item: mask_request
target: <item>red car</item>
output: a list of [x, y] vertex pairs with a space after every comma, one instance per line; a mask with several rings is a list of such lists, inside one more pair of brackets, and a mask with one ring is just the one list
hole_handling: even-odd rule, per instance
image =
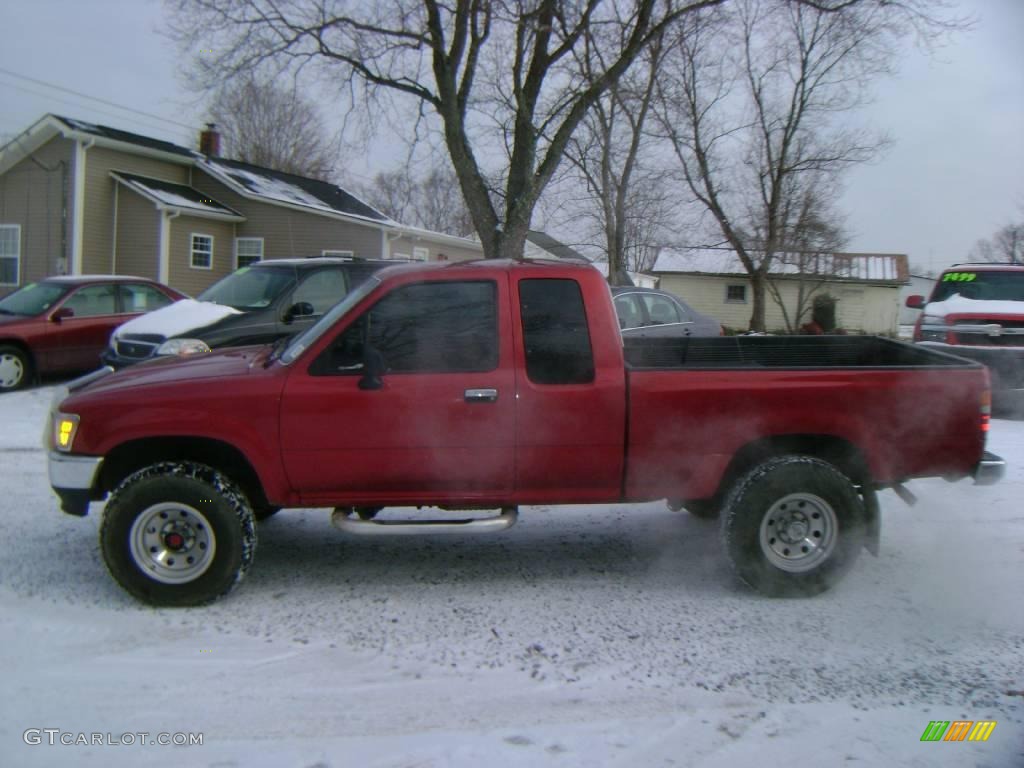
[[182, 293], [154, 281], [133, 277], [80, 275], [48, 278], [26, 285], [0, 300], [0, 392], [18, 389], [40, 375], [83, 371], [100, 366], [100, 357], [114, 328], [139, 315], [186, 297]]

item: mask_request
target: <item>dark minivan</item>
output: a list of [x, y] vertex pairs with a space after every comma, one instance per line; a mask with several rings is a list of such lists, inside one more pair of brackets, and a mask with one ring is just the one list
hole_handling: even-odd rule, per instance
[[195, 300], [186, 299], [120, 327], [111, 337], [109, 345], [102, 355], [102, 363], [120, 368], [157, 356], [202, 353], [215, 348], [267, 343], [305, 330], [350, 291], [379, 269], [395, 264], [395, 260], [375, 260], [350, 257], [313, 257], [262, 261], [240, 268], [208, 288]]

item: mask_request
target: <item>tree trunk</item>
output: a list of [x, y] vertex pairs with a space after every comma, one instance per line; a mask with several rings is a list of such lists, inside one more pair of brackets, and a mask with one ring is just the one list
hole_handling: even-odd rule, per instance
[[764, 274], [759, 271], [755, 271], [750, 276], [751, 282], [752, 304], [752, 312], [749, 325], [749, 331], [765, 332], [766, 328], [766, 306], [765, 302], [766, 282], [766, 278]]

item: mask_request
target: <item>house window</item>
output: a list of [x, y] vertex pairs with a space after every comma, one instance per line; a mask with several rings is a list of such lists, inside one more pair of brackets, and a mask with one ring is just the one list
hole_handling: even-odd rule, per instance
[[235, 264], [236, 268], [248, 266], [263, 259], [264, 245], [264, 238], [235, 238]]
[[726, 285], [726, 295], [725, 299], [726, 303], [747, 303], [746, 292], [747, 286], [743, 284]]
[[413, 260], [420, 261], [425, 261], [429, 260], [429, 249], [424, 247], [414, 247], [412, 255]]
[[213, 237], [209, 235], [192, 233], [191, 238], [191, 268], [212, 270], [213, 248]]
[[18, 285], [20, 280], [20, 225], [12, 224], [1, 224], [0, 229], [0, 285]]
[[322, 250], [321, 255], [325, 257], [334, 257], [353, 258], [355, 253], [351, 250]]

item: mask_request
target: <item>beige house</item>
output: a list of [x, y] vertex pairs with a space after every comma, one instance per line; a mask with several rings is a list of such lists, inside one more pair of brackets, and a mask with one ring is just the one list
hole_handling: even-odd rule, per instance
[[[836, 300], [836, 325], [848, 331], [876, 334], [896, 334], [900, 307], [900, 288], [909, 282], [907, 255], [902, 254], [829, 253], [821, 254], [787, 255], [776, 263], [770, 273], [770, 278], [791, 320], [795, 316], [802, 290], [807, 310], [800, 323], [810, 321], [810, 305], [815, 295], [827, 294]], [[652, 272], [660, 278], [659, 287], [681, 297], [695, 309], [712, 316], [728, 328], [742, 329], [748, 328], [751, 312], [751, 288], [749, 278], [735, 252], [729, 249], [662, 250]], [[766, 293], [766, 325], [769, 330], [784, 330], [787, 326], [783, 310], [770, 291]]]
[[483, 256], [477, 241], [402, 225], [336, 185], [218, 157], [219, 137], [212, 131], [203, 132], [204, 153], [134, 133], [49, 114], [0, 149], [0, 296], [31, 281], [57, 274], [129, 274], [155, 278], [193, 296], [238, 267], [262, 259], [323, 255], [430, 260], [464, 260]]

